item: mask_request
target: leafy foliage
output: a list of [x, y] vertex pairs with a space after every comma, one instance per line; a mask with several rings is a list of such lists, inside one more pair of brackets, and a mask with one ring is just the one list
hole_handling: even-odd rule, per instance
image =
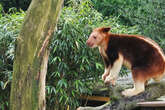
[[[64, 105], [69, 105], [73, 107], [77, 105], [78, 105], [77, 100], [77, 96], [83, 93], [88, 93], [90, 92], [89, 87], [91, 83], [89, 83], [94, 81], [95, 80], [93, 79], [98, 80], [99, 73], [103, 72], [102, 71], [102, 66], [99, 61], [100, 57], [99, 55], [96, 55], [96, 51], [91, 52], [87, 46], [85, 44], [87, 38], [91, 30], [91, 29], [90, 25], [94, 22], [101, 20], [99, 19], [95, 19], [100, 17], [101, 15], [93, 10], [92, 10], [88, 4], [88, 2], [82, 2], [79, 8], [74, 8], [68, 7], [63, 9], [61, 16], [59, 20], [57, 32], [55, 33], [53, 41], [51, 47], [51, 52], [50, 60], [49, 71], [48, 80], [55, 81], [52, 85], [55, 89], [56, 90], [55, 97], [56, 106], [59, 105], [59, 109], [63, 109]], [[97, 58], [98, 60], [95, 59]]]
[[165, 49], [165, 33], [164, 35], [165, 29], [165, 1], [163, 0], [122, 0], [102, 0], [104, 1], [96, 0], [92, 0], [93, 3], [95, 8], [96, 9], [104, 15], [107, 16], [111, 15], [119, 17], [121, 23], [125, 24], [123, 25], [134, 26], [134, 25], [138, 26], [139, 32], [144, 35], [150, 37], [158, 43], [159, 43], [161, 47]]
[[22, 9], [23, 10], [27, 10], [27, 9], [30, 4], [30, 2], [33, 0], [1, 0], [0, 3], [0, 5], [1, 3], [4, 8], [4, 11], [7, 12], [12, 8], [14, 7], [19, 10]]

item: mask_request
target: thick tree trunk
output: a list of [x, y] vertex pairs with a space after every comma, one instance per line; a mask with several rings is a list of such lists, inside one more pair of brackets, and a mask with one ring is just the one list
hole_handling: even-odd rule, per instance
[[32, 2], [28, 10], [20, 33], [17, 39], [16, 48], [16, 52], [13, 70], [13, 77], [11, 90], [10, 103], [10, 110], [45, 110], [46, 106], [45, 95], [45, 80], [47, 71], [47, 67], [49, 52], [48, 48], [49, 41], [54, 30], [55, 26], [57, 23], [58, 17], [63, 1], [64, 0], [32, 0]]
[[[161, 96], [165, 95], [165, 81], [162, 81], [158, 83], [152, 83], [147, 86], [145, 92], [142, 93], [136, 96], [128, 97], [124, 97], [121, 95], [121, 91], [124, 89], [122, 86], [118, 85], [114, 86], [115, 87], [110, 86], [110, 102], [112, 103], [108, 104], [105, 104], [101, 106], [97, 107], [80, 107], [76, 110], [132, 110], [138, 107], [138, 103], [140, 102], [149, 101], [155, 100]], [[165, 104], [165, 102], [163, 103]], [[165, 107], [165, 105], [163, 106]], [[136, 110], [138, 110], [137, 108]]]

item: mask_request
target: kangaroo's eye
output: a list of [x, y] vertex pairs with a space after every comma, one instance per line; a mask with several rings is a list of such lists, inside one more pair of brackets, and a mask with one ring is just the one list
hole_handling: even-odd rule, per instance
[[96, 36], [93, 36], [94, 39], [96, 39]]

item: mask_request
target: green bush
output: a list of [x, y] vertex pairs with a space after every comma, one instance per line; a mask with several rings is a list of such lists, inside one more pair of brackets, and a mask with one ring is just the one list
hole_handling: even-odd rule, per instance
[[151, 37], [154, 40], [158, 43], [159, 43], [160, 46], [165, 49], [165, 21], [165, 1], [163, 0], [159, 0], [157, 1], [153, 0], [149, 0], [143, 1], [141, 0], [141, 2], [140, 6], [136, 9], [131, 9], [134, 11], [128, 12], [131, 14], [129, 15], [126, 14], [125, 17], [129, 19], [131, 23], [131, 24], [136, 25], [138, 26], [139, 30], [143, 35]]
[[1, 3], [4, 8], [4, 11], [7, 12], [12, 8], [14, 7], [19, 10], [22, 9], [23, 10], [27, 10], [28, 6], [29, 8], [30, 2], [33, 0], [0, 0], [0, 5]]
[[136, 25], [137, 27], [138, 25], [138, 32], [143, 35], [147, 36], [151, 38], [157, 42], [165, 51], [165, 33], [164, 35], [165, 29], [165, 0], [101, 0], [103, 1], [97, 0], [92, 0], [93, 6], [94, 4], [95, 9], [102, 13], [103, 13], [104, 16], [110, 16], [108, 15], [120, 17], [119, 18], [121, 23], [125, 25], [132, 26]]

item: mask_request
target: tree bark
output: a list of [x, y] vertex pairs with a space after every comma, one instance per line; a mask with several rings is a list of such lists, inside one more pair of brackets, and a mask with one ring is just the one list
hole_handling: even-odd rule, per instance
[[126, 88], [121, 87], [123, 86], [117, 85], [113, 87], [111, 86], [109, 87], [110, 91], [110, 104], [105, 104], [101, 106], [97, 107], [80, 107], [76, 110], [132, 110], [136, 108], [136, 110], [138, 110], [138, 103], [141, 102], [149, 101], [153, 101], [162, 96], [165, 95], [165, 81], [162, 81], [158, 83], [152, 83], [148, 85], [147, 84], [146, 90], [142, 93], [138, 95], [130, 97], [124, 97], [121, 95], [121, 91]]
[[45, 110], [46, 106], [45, 95], [45, 80], [47, 71], [47, 67], [49, 52], [48, 47], [49, 41], [56, 25], [61, 7], [62, 6], [63, 0], [32, 0], [31, 5], [30, 5], [26, 15], [23, 23], [22, 28], [16, 42], [16, 48], [14, 64], [13, 69], [13, 75], [11, 91], [10, 100], [10, 110]]

